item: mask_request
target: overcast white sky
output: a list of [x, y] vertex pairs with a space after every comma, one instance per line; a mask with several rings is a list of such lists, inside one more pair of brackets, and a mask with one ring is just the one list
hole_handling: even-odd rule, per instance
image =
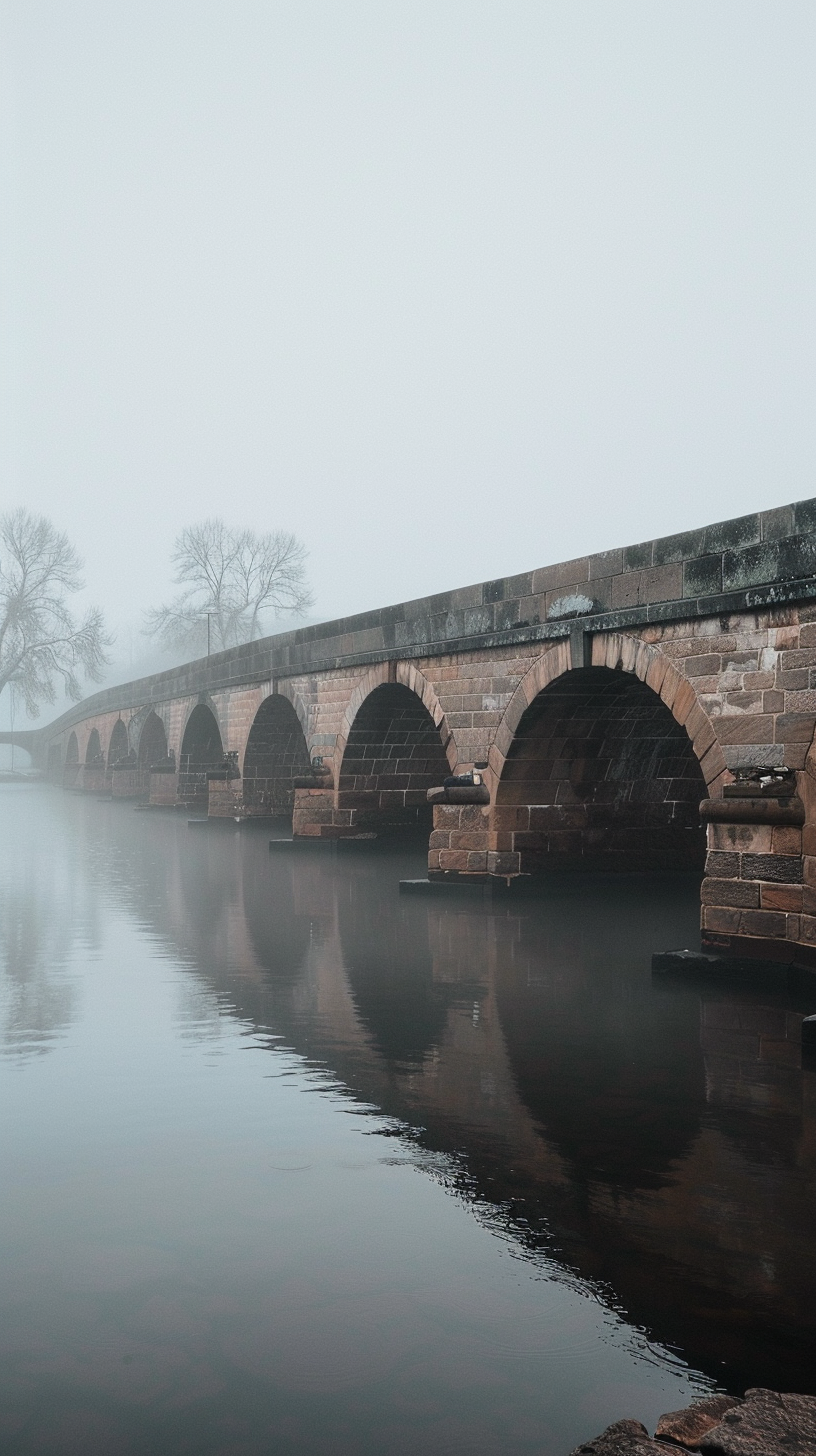
[[24, 502], [68, 530], [86, 559], [89, 594], [121, 625], [167, 593], [173, 536], [187, 523], [213, 513], [260, 529], [291, 528], [307, 543], [319, 616], [347, 613], [814, 495], [814, 185], [816, 6], [787, 0], [641, 0], [401, 0], [292, 1], [6, 0], [2, 5], [2, 506]]

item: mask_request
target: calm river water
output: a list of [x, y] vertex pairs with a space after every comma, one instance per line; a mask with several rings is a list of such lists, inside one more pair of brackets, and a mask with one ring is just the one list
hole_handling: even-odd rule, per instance
[[815, 1392], [816, 1258], [816, 1077], [799, 1064], [800, 1015], [816, 1008], [792, 996], [651, 977], [650, 952], [697, 940], [697, 885], [692, 881], [573, 883], [513, 902], [400, 897], [398, 879], [423, 874], [423, 846], [322, 852], [269, 851], [270, 828], [188, 827], [186, 817], [30, 787], [0, 787], [0, 1443], [5, 1456], [348, 1454], [560, 1455], [624, 1414], [648, 1421], [715, 1386], [742, 1391], [750, 1383]]

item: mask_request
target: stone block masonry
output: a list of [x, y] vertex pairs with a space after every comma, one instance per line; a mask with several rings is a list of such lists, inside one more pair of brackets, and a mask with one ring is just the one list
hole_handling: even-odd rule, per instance
[[[713, 947], [816, 963], [816, 501], [811, 500], [616, 549], [261, 640], [91, 697], [35, 735], [35, 749], [54, 777], [78, 786], [102, 772], [125, 788], [124, 753], [131, 754], [127, 792], [161, 803], [180, 798], [216, 814], [291, 813], [296, 836], [334, 838], [427, 824], [432, 878], [533, 878], [553, 870], [699, 868], [703, 937]], [[483, 765], [486, 804], [428, 804], [428, 790], [475, 765]], [[767, 802], [749, 789], [759, 770], [787, 769], [790, 801], [772, 823]], [[701, 822], [700, 804], [722, 806], [736, 777], [749, 784], [739, 810], [718, 808]], [[164, 775], [151, 769], [164, 754]]]

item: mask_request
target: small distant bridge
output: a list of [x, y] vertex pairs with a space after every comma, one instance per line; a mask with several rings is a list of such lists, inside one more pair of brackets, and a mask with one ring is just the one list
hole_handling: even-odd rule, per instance
[[[26, 747], [54, 780], [75, 789], [141, 798], [155, 805], [191, 805], [218, 817], [291, 813], [294, 836], [319, 840], [382, 834], [425, 823], [429, 836], [429, 876], [444, 880], [514, 880], [554, 869], [707, 868], [702, 887], [703, 939], [713, 946], [816, 964], [816, 499], [807, 501], [264, 639], [90, 697], [42, 729], [0, 737]], [[481, 779], [442, 788], [446, 777]]]
[[43, 730], [9, 730], [0, 732], [0, 744], [12, 744], [26, 751], [34, 759], [38, 757], [41, 751]]

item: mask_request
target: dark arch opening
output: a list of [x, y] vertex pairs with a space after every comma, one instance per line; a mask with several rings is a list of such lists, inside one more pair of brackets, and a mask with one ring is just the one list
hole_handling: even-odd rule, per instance
[[115, 722], [110, 739], [108, 753], [108, 768], [112, 769], [127, 758], [129, 749], [127, 729], [121, 717]]
[[95, 728], [91, 731], [86, 749], [85, 762], [86, 767], [104, 767], [105, 761], [104, 755], [102, 751], [100, 737], [97, 729]]
[[543, 690], [522, 716], [498, 787], [496, 825], [499, 835], [510, 835], [521, 874], [573, 868], [612, 870], [703, 869], [706, 838], [699, 819], [699, 803], [707, 795], [705, 782], [688, 736], [656, 693], [632, 674], [599, 667], [569, 672]]
[[305, 736], [296, 712], [289, 700], [281, 695], [274, 694], [264, 700], [257, 712], [249, 734], [244, 760], [243, 779], [243, 797], [245, 808], [251, 813], [277, 815], [290, 814], [293, 808], [295, 779], [309, 773], [310, 761]]
[[62, 781], [64, 787], [75, 786], [79, 775], [79, 760], [78, 741], [76, 733], [72, 731], [67, 743], [62, 771]]
[[208, 785], [207, 774], [222, 766], [224, 754], [220, 732], [215, 716], [206, 704], [200, 703], [193, 710], [187, 722], [181, 746], [179, 770], [179, 798], [190, 804], [206, 805], [208, 800]]
[[165, 728], [163, 722], [155, 712], [151, 711], [145, 721], [140, 735], [138, 755], [140, 767], [148, 770], [155, 765], [167, 761], [167, 740]]
[[401, 684], [383, 684], [372, 691], [362, 704], [350, 730], [341, 765], [338, 807], [353, 810], [355, 824], [361, 827], [392, 828], [419, 826], [429, 830], [432, 826], [432, 807], [427, 802], [427, 789], [441, 784], [450, 771], [438, 730], [429, 711], [411, 690]]

